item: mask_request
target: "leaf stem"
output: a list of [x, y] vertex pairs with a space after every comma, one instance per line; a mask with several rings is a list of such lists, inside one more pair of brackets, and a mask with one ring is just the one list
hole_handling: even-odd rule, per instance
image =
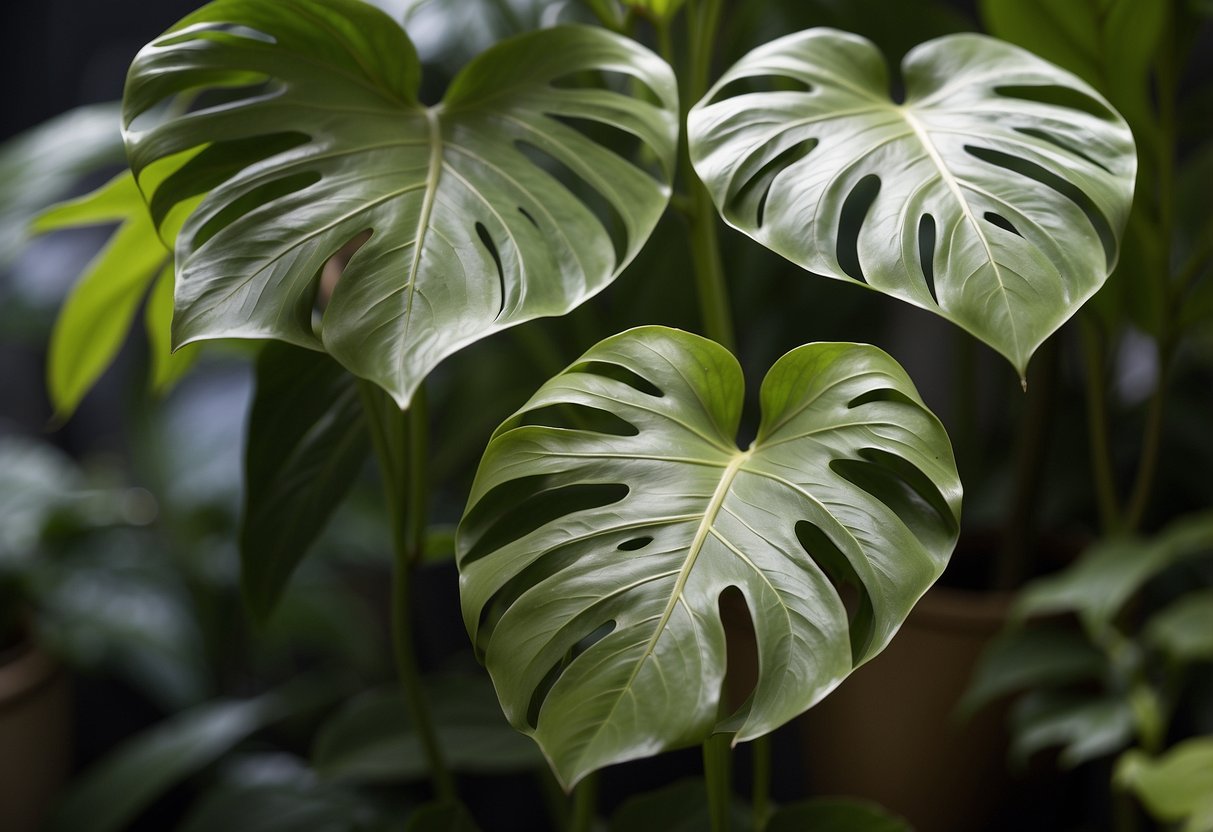
[[457, 800], [454, 779], [444, 759], [422, 686], [415, 650], [411, 600], [413, 572], [424, 551], [427, 509], [426, 462], [427, 416], [423, 387], [417, 390], [407, 411], [400, 411], [391, 398], [370, 381], [360, 380], [359, 387], [384, 490], [392, 532], [393, 565], [391, 605], [393, 652], [404, 699], [427, 761], [435, 797], [443, 803]]
[[1108, 435], [1108, 421], [1105, 382], [1105, 360], [1103, 339], [1094, 322], [1084, 315], [1079, 319], [1085, 365], [1089, 447], [1101, 529], [1105, 535], [1117, 526], [1120, 510], [1112, 467]]
[[569, 832], [591, 832], [596, 813], [598, 794], [598, 772], [593, 772], [585, 777], [576, 787], [573, 794], [573, 805], [569, 825]]
[[770, 735], [765, 735], [751, 742], [753, 776], [751, 797], [753, 825], [754, 832], [761, 832], [765, 827], [771, 813], [770, 795], [771, 785], [771, 742]]
[[721, 733], [712, 735], [703, 744], [702, 749], [711, 825], [711, 832], [729, 832], [729, 808], [731, 800], [731, 744], [732, 734]]

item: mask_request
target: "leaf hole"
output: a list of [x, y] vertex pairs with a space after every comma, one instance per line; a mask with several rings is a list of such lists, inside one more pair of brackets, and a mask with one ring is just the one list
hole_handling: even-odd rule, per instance
[[751, 216], [755, 217], [757, 226], [761, 227], [764, 222], [766, 204], [775, 179], [787, 168], [805, 159], [819, 143], [818, 138], [809, 138], [794, 143], [782, 150], [778, 150], [778, 144], [774, 142], [759, 149], [740, 166], [734, 181], [742, 182], [741, 186], [727, 198], [724, 210], [729, 217], [747, 219]]
[[1069, 142], [1050, 132], [1041, 129], [1024, 127], [1014, 127], [1015, 131], [1025, 135], [1033, 137], [1051, 144], [1064, 151], [1080, 158], [1092, 165], [1097, 167], [1111, 174], [1110, 169], [1100, 162]]
[[584, 373], [604, 377], [619, 382], [647, 395], [658, 398], [664, 397], [664, 392], [647, 379], [628, 368], [615, 363], [599, 361], [588, 361], [570, 367], [566, 372], [575, 373]]
[[555, 684], [570, 664], [577, 658], [616, 629], [617, 623], [612, 620], [600, 625], [587, 635], [578, 640], [552, 668], [546, 673], [534, 690], [528, 704], [526, 719], [532, 730], [537, 727], [540, 713], [543, 705]]
[[539, 228], [539, 224], [533, 215], [522, 206], [518, 206], [518, 211], [537, 229]]
[[497, 246], [487, 228], [482, 222], [476, 222], [474, 227], [478, 237], [494, 262], [498, 279], [500, 304], [497, 318], [505, 308], [507, 292], [502, 258]]
[[617, 549], [621, 551], [636, 551], [645, 548], [652, 542], [654, 538], [650, 536], [643, 536], [624, 541], [618, 545]]
[[875, 402], [891, 402], [911, 405], [915, 407], [920, 406], [903, 393], [891, 388], [878, 388], [867, 391], [847, 402], [847, 407], [851, 409]]
[[595, 188], [567, 165], [534, 144], [520, 140], [515, 142], [516, 148], [534, 164], [563, 186], [595, 216], [610, 240], [614, 253], [616, 265], [627, 258], [628, 246], [627, 226], [620, 211]]
[[372, 231], [368, 229], [355, 234], [334, 254], [326, 260], [321, 270], [316, 296], [313, 306], [314, 312], [322, 315], [328, 304], [346, 268], [359, 249], [369, 241], [372, 235]]
[[933, 300], [938, 304], [938, 297], [935, 283], [934, 266], [934, 259], [936, 247], [936, 224], [932, 215], [924, 214], [920, 219], [917, 232], [917, 240], [920, 266], [924, 277], [925, 284]]
[[229, 42], [233, 38], [255, 41], [267, 44], [276, 44], [277, 40], [270, 34], [244, 25], [222, 22], [206, 22], [195, 24], [176, 34], [155, 40], [156, 47], [164, 47], [199, 40], [208, 40], [220, 42]]
[[802, 80], [785, 75], [766, 74], [746, 76], [728, 82], [715, 91], [707, 103], [711, 105], [727, 99], [755, 93], [786, 92], [807, 93], [812, 92], [812, 85]]
[[854, 186], [844, 201], [840, 211], [839, 236], [836, 247], [836, 258], [843, 272], [855, 280], [866, 283], [858, 250], [858, 240], [863, 223], [870, 208], [877, 198], [881, 185], [880, 177], [871, 173], [860, 179]]
[[273, 180], [253, 188], [225, 205], [211, 216], [194, 234], [192, 245], [195, 249], [203, 245], [225, 229], [246, 215], [257, 209], [267, 207], [275, 201], [308, 188], [320, 181], [321, 175], [315, 172], [301, 172]]
[[860, 459], [835, 459], [830, 462], [830, 468], [841, 477], [881, 502], [900, 519], [916, 538], [930, 549], [945, 548], [958, 532], [958, 525], [948, 504], [933, 482], [913, 464], [894, 454], [874, 448], [863, 448], [858, 453]]
[[612, 483], [587, 483], [553, 486], [545, 474], [517, 479], [498, 485], [478, 501], [468, 513], [460, 527], [460, 535], [467, 534], [473, 541], [462, 558], [461, 565], [466, 566], [522, 538], [555, 520], [584, 511], [600, 509], [623, 500], [630, 491], [627, 485]]
[[639, 431], [636, 427], [622, 418], [610, 412], [578, 403], [570, 402], [543, 407], [525, 412], [519, 424], [521, 426], [541, 426], [566, 430], [580, 430], [615, 436], [626, 437], [639, 435]]
[[207, 193], [252, 164], [289, 151], [310, 141], [310, 137], [302, 132], [287, 131], [241, 139], [216, 142], [201, 150], [160, 183], [151, 198], [149, 208], [154, 222], [160, 227], [175, 205], [192, 197]]
[[545, 114], [549, 118], [577, 132], [596, 144], [608, 149], [625, 161], [644, 170], [660, 183], [664, 181], [661, 169], [655, 166], [645, 167], [637, 162], [642, 146], [641, 138], [618, 126], [605, 122], [587, 118], [567, 116], [549, 112]]
[[858, 664], [865, 656], [871, 644], [875, 630], [874, 608], [871, 596], [854, 567], [842, 551], [819, 526], [809, 521], [801, 520], [796, 523], [795, 530], [798, 541], [805, 552], [817, 566], [834, 589], [847, 614], [849, 638], [853, 664]]
[[757, 686], [760, 675], [758, 644], [752, 615], [743, 592], [735, 586], [729, 586], [722, 591], [718, 599], [718, 609], [726, 639], [726, 669], [723, 694], [728, 713], [735, 714], [750, 700]]
[[1019, 237], [1023, 236], [1009, 220], [1001, 215], [993, 212], [985, 212], [983, 216], [984, 220]]
[[1020, 174], [1051, 188], [1074, 202], [1087, 217], [1099, 238], [1105, 252], [1106, 265], [1110, 265], [1114, 260], [1117, 242], [1111, 224], [1087, 194], [1067, 180], [1047, 169], [1028, 160], [988, 148], [966, 145], [965, 149], [970, 155], [995, 166]]
[[1111, 121], [1117, 120], [1117, 116], [1099, 101], [1073, 88], [1057, 85], [1008, 85], [994, 87], [994, 93], [1005, 97], [1035, 102], [1080, 111], [1101, 119]]

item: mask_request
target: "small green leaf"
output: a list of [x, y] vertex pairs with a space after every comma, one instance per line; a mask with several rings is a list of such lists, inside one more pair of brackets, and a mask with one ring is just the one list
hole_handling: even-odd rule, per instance
[[780, 808], [764, 828], [763, 832], [841, 832], [912, 832], [912, 828], [906, 821], [889, 813], [877, 805], [869, 802], [849, 799], [825, 798], [804, 801]]
[[250, 414], [245, 459], [245, 502], [240, 535], [243, 592], [251, 609], [262, 620], [272, 611], [293, 572], [353, 484], [367, 456], [370, 443], [355, 379], [327, 355], [273, 342], [263, 349], [256, 364], [256, 392]]
[[[495, 432], [480, 466], [457, 539], [464, 619], [513, 726], [535, 737], [566, 787], [599, 767], [694, 743], [723, 730], [742, 742], [767, 734], [812, 705], [887, 644], [911, 608], [945, 567], [957, 537], [961, 488], [946, 435], [898, 364], [874, 346], [815, 343], [790, 352], [773, 365], [761, 388], [763, 418], [753, 445], [741, 451], [736, 439], [743, 397], [742, 371], [728, 350], [704, 338], [660, 327], [644, 327], [606, 339], [553, 379]], [[761, 671], [753, 696], [737, 713], [717, 721], [726, 657], [719, 596], [732, 586], [741, 592], [752, 616]], [[842, 600], [845, 584], [856, 593], [850, 612]]]
[[1182, 663], [1213, 660], [1213, 588], [1186, 594], [1150, 618], [1145, 631], [1146, 639], [1169, 655], [1174, 660]]
[[1118, 761], [1115, 776], [1117, 785], [1134, 793], [1157, 820], [1168, 823], [1185, 822], [1184, 832], [1210, 832], [1213, 828], [1213, 737], [1200, 737], [1179, 743], [1160, 756], [1153, 758], [1138, 750], [1127, 752]]
[[38, 218], [33, 228], [40, 232], [113, 221], [122, 223], [102, 251], [91, 261], [67, 298], [52, 332], [48, 365], [48, 384], [58, 418], [68, 418], [105, 370], [111, 365], [126, 337], [136, 313], [156, 276], [172, 258], [158, 237], [132, 175], [123, 173], [95, 192], [80, 199], [54, 207]]
[[1028, 627], [1009, 631], [1001, 635], [984, 650], [974, 671], [972, 679], [958, 707], [958, 714], [968, 717], [1002, 696], [1031, 688], [1045, 686], [1054, 687], [1100, 677], [1107, 668], [1107, 661], [1102, 653], [1081, 633], [1074, 630], [1051, 627]]
[[[375, 783], [420, 780], [429, 773], [419, 736], [414, 732], [398, 687], [394, 686], [358, 697], [326, 723], [317, 736], [313, 757], [315, 769], [326, 779], [355, 783]], [[503, 718], [491, 686], [483, 677], [442, 676], [426, 679], [426, 688], [438, 739], [448, 765], [457, 773], [500, 774], [539, 769], [544, 761], [533, 743], [512, 729]]]
[[125, 828], [164, 791], [208, 765], [251, 734], [273, 722], [314, 709], [333, 697], [332, 686], [306, 679], [252, 700], [217, 701], [185, 711], [124, 743], [77, 779], [59, 802], [48, 825], [49, 832], [116, 832]]
[[[453, 80], [441, 105], [426, 108], [417, 98], [421, 69], [414, 48], [397, 22], [359, 0], [217, 0], [186, 18], [138, 54], [128, 77], [124, 102], [125, 136], [131, 161], [158, 223], [182, 202], [208, 191], [177, 237], [175, 344], [215, 338], [271, 338], [329, 352], [353, 373], [382, 385], [403, 408], [428, 372], [448, 355], [492, 333], [536, 317], [564, 314], [607, 286], [639, 251], [667, 205], [678, 131], [677, 84], [667, 64], [635, 42], [594, 27], [561, 27], [532, 32], [498, 44], [475, 59]], [[148, 126], [163, 101], [201, 89], [221, 89], [227, 100]], [[320, 291], [320, 271], [325, 261], [370, 231], [333, 288]], [[150, 182], [164, 164], [180, 165], [158, 183]], [[628, 76], [618, 90], [601, 74]]]
[[[960, 34], [934, 39], [911, 50], [901, 65], [907, 96], [902, 104], [891, 100], [886, 63], [871, 41], [834, 30], [815, 29], [778, 39], [749, 53], [723, 76], [689, 114], [688, 131], [693, 164], [727, 222], [812, 273], [860, 283], [943, 316], [1001, 352], [1023, 376], [1032, 353], [1099, 289], [1116, 263], [1119, 237], [1129, 212], [1137, 163], [1131, 131], [1100, 95], [1081, 80], [1019, 48], [980, 35]], [[746, 84], [772, 85], [776, 91], [752, 91]]]

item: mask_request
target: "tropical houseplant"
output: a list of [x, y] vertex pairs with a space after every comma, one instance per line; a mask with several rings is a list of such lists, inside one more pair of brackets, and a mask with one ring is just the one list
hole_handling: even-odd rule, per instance
[[[1131, 132], [1109, 103], [1084, 81], [1014, 46], [968, 33], [930, 41], [907, 54], [894, 97], [885, 60], [868, 40], [825, 28], [785, 36], [751, 51], [711, 84], [722, 3], [587, 3], [602, 25], [547, 28], [495, 45], [458, 73], [439, 104], [423, 104], [421, 68], [409, 39], [389, 16], [356, 0], [216, 0], [142, 50], [128, 76], [123, 121], [131, 169], [97, 195], [57, 210], [46, 223], [121, 218], [147, 264], [120, 294], [127, 322], [156, 274], [150, 317], [162, 341], [171, 305], [174, 346], [220, 338], [276, 339], [258, 358], [258, 396], [251, 415], [243, 544], [245, 590], [252, 610], [265, 614], [356, 474], [369, 443], [379, 463], [395, 549], [393, 616], [397, 665], [440, 804], [452, 802], [456, 787], [427, 714], [414, 652], [411, 579], [430, 539], [431, 497], [426, 461], [432, 434], [455, 428], [426, 414], [427, 379], [446, 358], [499, 331], [521, 324], [531, 351], [557, 373], [492, 434], [455, 540], [466, 625], [512, 724], [536, 739], [566, 788], [606, 765], [704, 741], [713, 826], [725, 828], [729, 741], [758, 740], [813, 704], [888, 643], [912, 606], [944, 569], [960, 530], [960, 484], [948, 439], [905, 372], [881, 349], [847, 342], [801, 345], [773, 363], [757, 397], [762, 419], [749, 417], [719, 236], [721, 220], [802, 268], [898, 298], [958, 325], [1006, 357], [1022, 381], [1033, 352], [1100, 288], [1116, 261], [1137, 165]], [[705, 337], [651, 325], [608, 336], [574, 361], [525, 321], [568, 313], [608, 287], [638, 256], [669, 206], [682, 217]], [[760, 668], [751, 692], [727, 706], [721, 693], [732, 657], [719, 607], [728, 596], [744, 606]], [[58, 340], [67, 389], [83, 390], [97, 374], [79, 362], [97, 305], [80, 290]], [[760, 776], [753, 797], [759, 826], [770, 813]], [[592, 789], [581, 789], [579, 823], [592, 816]]]

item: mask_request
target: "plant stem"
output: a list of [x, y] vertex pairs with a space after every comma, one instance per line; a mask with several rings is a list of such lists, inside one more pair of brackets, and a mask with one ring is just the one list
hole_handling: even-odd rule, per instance
[[[682, 82], [680, 93], [681, 135], [679, 145], [679, 174], [687, 194], [684, 205], [689, 226], [690, 246], [702, 322], [706, 336], [735, 352], [736, 342], [718, 235], [718, 222], [715, 207], [708, 192], [695, 173], [690, 157], [686, 133], [686, 116], [692, 104], [700, 99], [707, 90], [716, 35], [721, 13], [721, 0], [691, 0], [686, 11], [689, 38], [684, 72], [678, 73]], [[655, 22], [660, 50], [664, 59], [672, 65], [677, 61], [667, 20]]]
[[1101, 528], [1104, 534], [1111, 532], [1117, 525], [1120, 511], [1111, 461], [1108, 437], [1107, 407], [1105, 393], [1104, 353], [1102, 338], [1094, 323], [1083, 315], [1080, 322], [1086, 373], [1086, 398], [1090, 455]]
[[729, 809], [731, 801], [731, 734], [723, 733], [712, 735], [702, 744], [704, 767], [712, 832], [728, 832], [730, 826], [729, 819]]
[[751, 799], [754, 832], [761, 832], [765, 827], [771, 811], [770, 800], [771, 774], [771, 742], [769, 734], [757, 739], [751, 743], [753, 775]]
[[575, 788], [573, 796], [573, 806], [569, 826], [569, 832], [590, 832], [596, 815], [598, 792], [598, 773], [594, 772], [586, 776]]
[[360, 381], [360, 390], [373, 446], [380, 471], [392, 530], [393, 565], [391, 611], [394, 658], [405, 702], [428, 764], [434, 793], [439, 802], [453, 802], [456, 798], [454, 779], [444, 760], [422, 686], [415, 650], [411, 600], [413, 571], [424, 549], [427, 509], [427, 495], [425, 462], [427, 416], [423, 388], [418, 388], [408, 410], [402, 412], [380, 388], [368, 381]]

